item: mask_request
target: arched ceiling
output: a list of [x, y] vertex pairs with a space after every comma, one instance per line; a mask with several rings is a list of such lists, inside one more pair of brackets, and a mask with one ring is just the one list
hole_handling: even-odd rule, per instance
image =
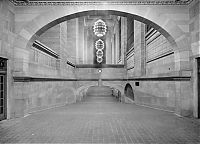
[[80, 4], [100, 4], [110, 4], [125, 5], [129, 4], [134, 5], [186, 5], [190, 4], [193, 0], [84, 0], [58, 0], [38, 0], [8, 0], [11, 2], [15, 5], [18, 6], [30, 6], [53, 5], [59, 5]]

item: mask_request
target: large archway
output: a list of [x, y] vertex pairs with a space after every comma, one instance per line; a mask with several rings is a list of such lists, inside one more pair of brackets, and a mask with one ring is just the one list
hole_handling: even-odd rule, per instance
[[[181, 62], [184, 61], [189, 62], [186, 53], [190, 52], [187, 50], [188, 44], [188, 40], [184, 33], [174, 21], [170, 18], [161, 16], [159, 10], [149, 6], [148, 10], [141, 10], [141, 7], [131, 6], [123, 7], [110, 5], [105, 7], [101, 5], [102, 6], [97, 6], [93, 7], [92, 5], [86, 6], [85, 5], [80, 7], [72, 6], [65, 7], [61, 7], [51, 8], [45, 12], [42, 13], [28, 22], [24, 26], [20, 31], [16, 38], [16, 41], [14, 46], [16, 52], [15, 59], [20, 59], [22, 61], [27, 61], [28, 58], [29, 48], [36, 39], [43, 33], [50, 28], [64, 21], [72, 19], [78, 17], [90, 14], [97, 15], [107, 15], [109, 14], [122, 16], [127, 17], [131, 17], [138, 21], [143, 22], [141, 23], [149, 24], [160, 32], [164, 36], [166, 37], [173, 47], [174, 51], [175, 61], [175, 71], [174, 76], [180, 76], [179, 72], [182, 68]], [[29, 66], [24, 62], [23, 63], [22, 71], [26, 72]], [[181, 95], [181, 91], [177, 91], [178, 98], [180, 98], [179, 95]], [[177, 89], [180, 89], [180, 85], [177, 81]], [[23, 56], [21, 53], [23, 50]], [[177, 102], [181, 102], [178, 99]]]
[[[187, 65], [189, 69], [189, 55], [188, 44], [189, 42], [187, 36], [171, 17], [162, 16], [162, 10], [154, 7], [149, 7], [145, 9], [144, 10], [142, 6], [128, 5], [122, 7], [118, 5], [108, 5], [104, 6], [100, 5], [96, 6], [90, 5], [76, 6], [56, 7], [53, 8], [51, 7], [44, 12], [35, 17], [24, 25], [16, 37], [14, 45], [16, 53], [15, 59], [22, 59], [24, 62], [27, 58], [28, 49], [37, 38], [43, 33], [50, 28], [64, 21], [74, 18], [90, 14], [95, 15], [106, 15], [110, 14], [128, 17], [132, 17], [136, 20], [146, 24], [149, 24], [161, 33], [171, 44], [174, 50], [175, 61], [175, 69], [177, 73], [174, 74], [177, 76], [181, 75], [178, 72], [182, 69], [186, 69], [185, 64], [183, 67], [182, 62], [184, 61]], [[28, 66], [25, 63], [22, 70], [25, 72]], [[21, 51], [23, 51], [24, 55], [21, 55]]]
[[[18, 38], [23, 37], [24, 41], [23, 47], [28, 47], [42, 34], [50, 28], [58, 24], [68, 20], [83, 16], [92, 15], [99, 15], [103, 16], [110, 15], [114, 15], [132, 18], [143, 23], [150, 25], [157, 30], [165, 37], [167, 38], [169, 42], [173, 45], [174, 49], [176, 49], [176, 41], [177, 37], [180, 37], [184, 35], [183, 31], [171, 20], [167, 20], [171, 22], [170, 23], [169, 25], [165, 23], [165, 25], [164, 25], [159, 22], [163, 22], [160, 18], [160, 17], [155, 16], [155, 18], [149, 17], [145, 17], [145, 12], [144, 15], [140, 14], [141, 15], [134, 14], [130, 12], [127, 12], [115, 10], [96, 10], [84, 11], [78, 12], [78, 9], [76, 12], [68, 14], [65, 13], [60, 10], [61, 12], [56, 15], [52, 15], [50, 13], [52, 12], [48, 12], [48, 17], [46, 14], [42, 14], [34, 19], [26, 25], [25, 26], [20, 32], [18, 36]], [[175, 31], [171, 31], [172, 26]], [[45, 21], [45, 23], [43, 19], [47, 20]], [[38, 22], [36, 24], [35, 20], [36, 21]], [[153, 19], [154, 21], [150, 20]], [[51, 18], [49, 16], [51, 15]]]

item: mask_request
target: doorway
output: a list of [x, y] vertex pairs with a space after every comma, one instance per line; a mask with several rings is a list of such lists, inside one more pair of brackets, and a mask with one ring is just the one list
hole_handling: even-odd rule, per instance
[[127, 85], [126, 83], [125, 90], [125, 95], [133, 100], [134, 100], [134, 93], [131, 85], [128, 83]]
[[200, 118], [200, 58], [198, 58], [197, 61], [197, 76], [198, 84], [197, 82], [198, 86], [197, 87], [198, 89], [197, 94], [198, 92], [197, 103], [197, 108], [198, 106], [197, 111], [197, 117]]
[[6, 116], [7, 112], [7, 103], [6, 88], [6, 78], [7, 80], [6, 76], [7, 68], [7, 63], [6, 59], [0, 58], [0, 120], [2, 120], [6, 119], [7, 115]]

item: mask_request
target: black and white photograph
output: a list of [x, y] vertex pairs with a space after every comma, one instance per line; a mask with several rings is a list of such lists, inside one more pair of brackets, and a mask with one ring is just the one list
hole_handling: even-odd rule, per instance
[[200, 0], [0, 0], [0, 144], [200, 144]]

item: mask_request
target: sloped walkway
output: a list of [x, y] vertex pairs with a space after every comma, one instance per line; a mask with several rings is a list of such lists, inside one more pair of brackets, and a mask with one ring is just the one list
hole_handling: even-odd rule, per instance
[[85, 98], [83, 102], [62, 107], [48, 110], [33, 114], [27, 117], [19, 119], [0, 122], [0, 143], [130, 143], [153, 144], [195, 144], [200, 143], [200, 123], [197, 121], [178, 117], [171, 113], [147, 108], [131, 104], [127, 104], [119, 103], [114, 97], [108, 96], [90, 96]]

